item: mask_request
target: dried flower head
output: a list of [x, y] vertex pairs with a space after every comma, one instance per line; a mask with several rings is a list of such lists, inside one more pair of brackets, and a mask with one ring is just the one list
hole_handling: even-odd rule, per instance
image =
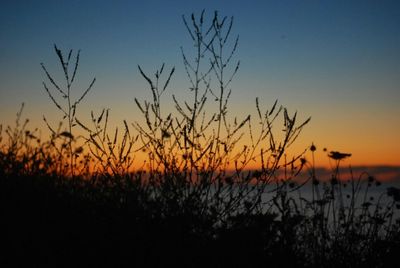
[[311, 147], [310, 145], [310, 149], [312, 152], [316, 151], [316, 146], [312, 143]]
[[351, 156], [353, 154], [347, 153], [343, 153], [336, 151], [332, 151], [328, 154], [328, 158], [329, 157], [335, 160], [341, 160]]

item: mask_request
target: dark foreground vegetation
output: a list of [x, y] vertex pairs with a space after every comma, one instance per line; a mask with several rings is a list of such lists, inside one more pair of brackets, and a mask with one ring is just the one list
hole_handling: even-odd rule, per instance
[[399, 190], [390, 188], [386, 191], [393, 200], [388, 203], [370, 200], [360, 203], [352, 199], [360, 194], [361, 201], [374, 181], [370, 178], [351, 197], [331, 196], [345, 190], [344, 184], [336, 185], [332, 180], [325, 184], [322, 197], [308, 200], [302, 200], [289, 196], [293, 186], [282, 184], [264, 205], [267, 209], [230, 211], [223, 217], [223, 212], [238, 196], [227, 197], [226, 201], [218, 200], [216, 196], [208, 200], [193, 191], [189, 196], [180, 191], [188, 190], [176, 186], [140, 184], [140, 179], [132, 175], [120, 176], [94, 176], [89, 179], [70, 178], [41, 174], [24, 174], [4, 172], [5, 159], [3, 154], [0, 192], [1, 200], [1, 262], [15, 267], [27, 265], [37, 267], [49, 266], [56, 267], [66, 267], [106, 265], [112, 267], [128, 265], [143, 267], [169, 267], [170, 265], [184, 267], [244, 267], [255, 265], [274, 267], [389, 267], [398, 260], [400, 234], [399, 223], [392, 218], [400, 199]]
[[[95, 84], [95, 78], [79, 98], [73, 99], [71, 92], [79, 64], [79, 51], [72, 65], [72, 50], [66, 55], [55, 46], [65, 79], [63, 88], [42, 64], [47, 81], [43, 86], [62, 117], [57, 128], [44, 119], [50, 133], [49, 139], [41, 139], [38, 130], [28, 130], [28, 121], [23, 120], [22, 109], [18, 112], [15, 127], [0, 128], [0, 160], [1, 262], [9, 266], [58, 267], [128, 266], [149, 267], [341, 267], [388, 267], [397, 262], [400, 251], [400, 227], [398, 217], [400, 190], [393, 187], [385, 188], [378, 180], [366, 173], [344, 177], [340, 163], [352, 155], [333, 151], [327, 153], [332, 161], [332, 175], [328, 178], [320, 178], [315, 169], [314, 152], [318, 149], [313, 145], [297, 155], [289, 156], [288, 149], [310, 119], [298, 124], [297, 114], [290, 115], [288, 110], [275, 102], [270, 110], [263, 110], [257, 98], [255, 105], [255, 114], [242, 119], [232, 118], [228, 112], [229, 86], [239, 67], [239, 61], [230, 68], [238, 43], [238, 37], [229, 45], [233, 19], [221, 18], [215, 13], [207, 27], [204, 12], [197, 19], [194, 15], [183, 22], [195, 47], [192, 62], [182, 48], [183, 61], [190, 85], [191, 101], [172, 98], [176, 111], [164, 114], [161, 109], [161, 98], [174, 72], [170, 71], [164, 80], [164, 64], [151, 79], [139, 66], [139, 71], [150, 86], [152, 101], [135, 101], [144, 119], [142, 123], [124, 121], [123, 131], [117, 129], [110, 134], [107, 128], [109, 111], [92, 112], [88, 122], [78, 117], [77, 108]], [[147, 155], [143, 163], [134, 159], [140, 154]], [[257, 163], [257, 169], [248, 169], [251, 163]], [[78, 129], [86, 135], [76, 135]], [[308, 186], [308, 195], [302, 190]]]

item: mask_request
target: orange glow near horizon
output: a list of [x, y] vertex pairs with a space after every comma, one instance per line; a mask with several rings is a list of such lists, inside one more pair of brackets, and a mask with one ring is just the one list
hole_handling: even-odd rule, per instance
[[[326, 150], [317, 146], [314, 154], [310, 150], [310, 145], [304, 145], [299, 142], [287, 149], [286, 154], [282, 156], [280, 163], [281, 168], [277, 170], [277, 177], [284, 179], [284, 168], [281, 166], [286, 162], [290, 162], [295, 157], [299, 156], [307, 161], [300, 174], [296, 179], [300, 181], [309, 178], [309, 173], [313, 165], [317, 171], [316, 176], [322, 181], [329, 181], [336, 168], [337, 161], [328, 157], [330, 150]], [[379, 182], [396, 182], [400, 181], [400, 165], [397, 165], [388, 158], [388, 162], [383, 162], [381, 158], [377, 159], [381, 162], [374, 162], [374, 158], [369, 158], [369, 162], [360, 157], [353, 161], [354, 153], [353, 155], [340, 161], [340, 179], [346, 181], [352, 177], [357, 180], [361, 175], [363, 179], [367, 179], [369, 175], [374, 176]], [[139, 139], [129, 155], [132, 159], [132, 165], [128, 168], [118, 167], [114, 170], [108, 167], [104, 169], [106, 157], [101, 161], [92, 156], [92, 160], [87, 164], [89, 172], [112, 174], [114, 172], [121, 174], [126, 172], [131, 173], [142, 171], [149, 171], [153, 170], [162, 171], [164, 166], [149, 167], [149, 151], [140, 150], [141, 145]], [[85, 164], [85, 155], [91, 154], [88, 146], [83, 144], [84, 140], [82, 138], [86, 133], [80, 131], [74, 134], [81, 137], [79, 142], [74, 145], [75, 149], [83, 145], [83, 151], [77, 159], [77, 170], [81, 170]], [[242, 145], [247, 143], [245, 138], [232, 152], [229, 157], [230, 163], [226, 165], [225, 170], [228, 174], [235, 170], [234, 163], [234, 156], [239, 153]], [[247, 165], [242, 167], [244, 172], [260, 170], [260, 157], [258, 156], [255, 161], [249, 161]], [[300, 168], [300, 157], [294, 164], [295, 169], [291, 169], [292, 165], [287, 165], [288, 178]], [[63, 163], [53, 163], [56, 168], [69, 163], [68, 153], [66, 153], [63, 159]], [[183, 154], [175, 150], [177, 162], [182, 161]], [[50, 134], [45, 130], [41, 138], [41, 143], [46, 142], [45, 137]], [[0, 149], [4, 149], [7, 142], [4, 135]], [[68, 168], [64, 168], [63, 174], [69, 174]], [[33, 141], [30, 148], [35, 148], [35, 141]], [[201, 164], [196, 167], [197, 171], [201, 170]], [[124, 133], [120, 133], [119, 140]], [[121, 146], [121, 144], [116, 144], [116, 147]], [[24, 155], [24, 150], [19, 153]], [[96, 149], [92, 143], [92, 149]], [[271, 155], [266, 154], [265, 158]], [[256, 155], [260, 152], [255, 152]], [[347, 153], [348, 151], [342, 151]]]
[[[399, 143], [395, 144], [391, 142], [392, 138], [384, 139], [379, 139], [379, 143], [371, 143], [371, 136], [366, 136], [355, 137], [349, 130], [348, 134], [339, 133], [336, 141], [333, 136], [324, 137], [322, 136], [311, 135], [309, 128], [314, 128], [312, 120], [309, 126], [307, 125], [296, 141], [286, 150], [287, 156], [287, 161], [290, 161], [293, 157], [302, 153], [309, 148], [312, 143], [316, 145], [317, 149], [314, 154], [315, 166], [320, 167], [329, 168], [335, 163], [326, 155], [331, 151], [338, 151], [353, 154], [350, 158], [343, 160], [341, 166], [400, 166], [400, 147]], [[36, 120], [29, 118], [27, 130], [31, 130], [40, 126], [37, 133], [43, 141], [51, 135], [49, 131], [42, 120]], [[236, 146], [232, 154], [239, 153], [243, 145], [251, 144], [248, 135], [245, 135], [238, 146]], [[142, 166], [143, 161], [149, 156], [139, 153], [135, 153], [135, 165]], [[88, 133], [76, 125], [75, 136], [85, 137]], [[258, 162], [250, 161], [246, 168], [249, 169], [256, 169], [260, 167]], [[307, 161], [312, 162], [312, 154], [308, 150], [303, 156]], [[3, 123], [3, 144], [7, 137], [4, 132], [7, 126]], [[113, 134], [112, 128], [119, 125], [110, 121], [110, 132]], [[15, 126], [14, 119], [9, 122], [11, 129]], [[24, 112], [21, 119], [21, 125], [26, 117]], [[326, 148], [321, 144], [328, 144], [326, 153], [323, 149]], [[118, 129], [123, 130], [121, 123]], [[350, 139], [345, 139], [347, 134]], [[138, 143], [135, 147], [141, 147]], [[267, 148], [268, 144], [265, 144], [264, 148]], [[135, 131], [131, 129], [133, 135]], [[248, 134], [245, 129], [244, 134]], [[260, 145], [259, 149], [264, 147]]]

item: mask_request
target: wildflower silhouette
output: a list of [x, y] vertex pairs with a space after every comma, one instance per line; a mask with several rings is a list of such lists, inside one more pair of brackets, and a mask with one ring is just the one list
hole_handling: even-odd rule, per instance
[[328, 158], [329, 157], [335, 160], [341, 160], [349, 157], [353, 154], [347, 153], [343, 153], [336, 151], [332, 151], [328, 154]]

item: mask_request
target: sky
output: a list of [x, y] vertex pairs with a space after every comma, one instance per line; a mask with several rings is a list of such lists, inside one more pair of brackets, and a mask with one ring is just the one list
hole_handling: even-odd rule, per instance
[[39, 1], [3, 0], [0, 16], [0, 124], [12, 124], [21, 103], [25, 101], [25, 113], [33, 127], [45, 128], [42, 118], [45, 114], [53, 124], [61, 116], [47, 96], [41, 82], [47, 80], [39, 63], [44, 63], [50, 72], [61, 79], [62, 73], [53, 48], [54, 43], [64, 51], [81, 49], [80, 65], [78, 72], [76, 94], [83, 91], [95, 76], [96, 80], [95, 86], [82, 103], [79, 118], [87, 118], [91, 110], [99, 112], [104, 108], [110, 108], [113, 121], [119, 124], [125, 119], [133, 123], [139, 115], [133, 99], [152, 98], [145, 81], [138, 72], [138, 64], [147, 72], [152, 73], [164, 62], [169, 70], [175, 65], [176, 71], [170, 83], [170, 93], [182, 98], [187, 97], [189, 84], [183, 66], [181, 47], [186, 51], [194, 49], [182, 21], [182, 15], [189, 17], [191, 13], [199, 14], [204, 8], [209, 19], [216, 9], [221, 16], [234, 16], [233, 34], [239, 35], [239, 45], [234, 58], [241, 61], [240, 69], [232, 83], [231, 113], [244, 116], [254, 105], [257, 96], [264, 107], [269, 108], [276, 99], [293, 113], [297, 111], [300, 119], [312, 118], [295, 145], [295, 149], [300, 150], [314, 143], [317, 147], [319, 165], [328, 164], [321, 148], [352, 153], [351, 164], [356, 165], [400, 165], [400, 1], [322, 1], [231, 1], [125, 1], [119, 0], [107, 1], [47, 0]]

